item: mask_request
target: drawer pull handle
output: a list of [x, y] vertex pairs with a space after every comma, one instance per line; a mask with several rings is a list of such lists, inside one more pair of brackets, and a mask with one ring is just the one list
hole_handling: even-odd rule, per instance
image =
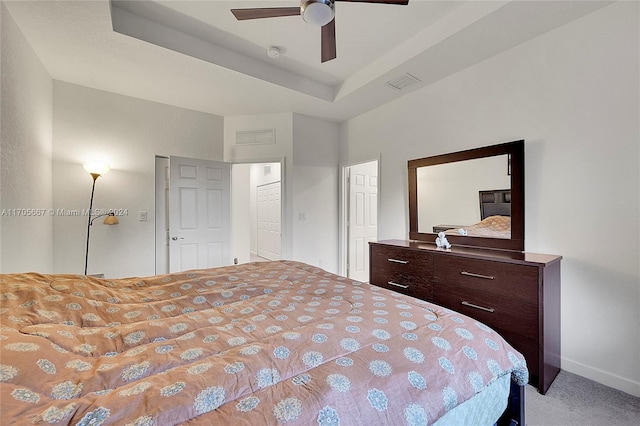
[[474, 308], [488, 312], [493, 313], [495, 310], [493, 308], [489, 308], [474, 304], [466, 301], [462, 301], [461, 304], [466, 306]]
[[388, 258], [389, 263], [390, 262], [404, 264], [408, 264], [409, 262], [410, 261], [401, 260], [390, 258]]
[[479, 278], [492, 280], [496, 277], [493, 276], [478, 274], [465, 271], [461, 271], [461, 275], [469, 276]]
[[409, 285], [405, 285], [393, 282], [394, 281], [388, 281], [388, 284], [391, 285], [405, 289], [406, 289], [410, 286]]

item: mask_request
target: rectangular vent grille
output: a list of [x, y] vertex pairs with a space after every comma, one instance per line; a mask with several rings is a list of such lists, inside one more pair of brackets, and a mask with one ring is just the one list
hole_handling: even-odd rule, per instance
[[402, 90], [421, 81], [417, 78], [407, 73], [401, 77], [388, 81], [387, 85], [393, 88], [398, 90]]
[[274, 144], [276, 143], [275, 135], [275, 128], [271, 129], [260, 130], [240, 131], [236, 131], [236, 145]]

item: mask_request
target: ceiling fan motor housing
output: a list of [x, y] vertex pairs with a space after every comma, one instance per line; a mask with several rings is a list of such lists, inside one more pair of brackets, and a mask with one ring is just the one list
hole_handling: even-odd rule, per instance
[[321, 27], [329, 23], [334, 17], [334, 0], [301, 0], [301, 15], [305, 22]]

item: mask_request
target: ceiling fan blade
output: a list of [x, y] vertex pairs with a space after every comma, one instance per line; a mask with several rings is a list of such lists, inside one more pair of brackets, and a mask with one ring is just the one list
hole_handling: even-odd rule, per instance
[[407, 5], [409, 2], [409, 0], [334, 0], [337, 1], [353, 2], [374, 3], [388, 4]]
[[337, 57], [336, 50], [335, 22], [335, 21], [335, 18], [321, 28], [321, 62], [323, 63], [336, 58]]
[[300, 15], [300, 7], [276, 7], [274, 8], [259, 8], [237, 9], [231, 9], [231, 11], [237, 20], [245, 20], [266, 18], [290, 16]]

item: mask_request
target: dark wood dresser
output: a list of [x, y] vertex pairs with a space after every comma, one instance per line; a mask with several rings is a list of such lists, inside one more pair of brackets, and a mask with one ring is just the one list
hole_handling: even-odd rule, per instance
[[544, 395], [560, 370], [560, 256], [466, 247], [454, 247], [449, 250], [438, 249], [433, 243], [399, 240], [387, 240], [370, 243], [370, 283], [434, 303], [459, 312], [476, 319], [491, 327], [498, 332], [516, 349], [522, 353], [527, 361], [530, 374], [530, 383]]

